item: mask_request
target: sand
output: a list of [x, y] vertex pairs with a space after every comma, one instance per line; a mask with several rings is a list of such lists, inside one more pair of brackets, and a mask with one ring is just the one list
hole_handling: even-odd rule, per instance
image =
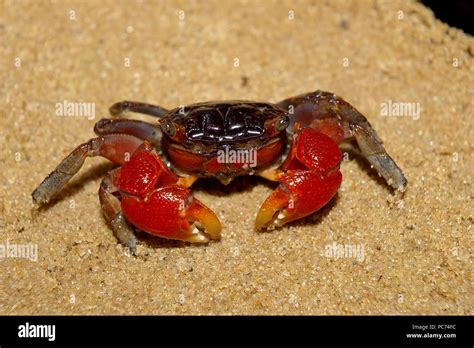
[[[1, 14], [0, 30], [2, 90], [0, 128], [0, 245], [31, 245], [37, 249], [37, 261], [4, 255], [0, 260], [0, 314], [472, 314], [473, 150], [474, 38], [435, 19], [429, 9], [413, 1], [318, 1], [250, 1], [152, 2], [130, 1], [73, 2], [7, 1]], [[217, 213], [223, 224], [222, 240], [205, 246], [194, 246], [142, 236], [137, 257], [131, 256], [117, 243], [102, 216], [97, 195], [100, 179], [112, 166], [101, 158], [89, 159], [80, 173], [48, 208], [33, 214], [30, 193], [74, 146], [92, 137], [94, 121], [108, 116], [108, 106], [120, 100], [140, 100], [171, 107], [207, 100], [246, 99], [275, 102], [287, 97], [319, 89], [331, 91], [345, 98], [366, 115], [409, 180], [408, 191], [400, 201], [368, 165], [351, 154], [342, 165], [344, 180], [336, 199], [313, 217], [269, 233], [257, 233], [253, 228], [257, 209], [273, 188], [262, 180], [240, 180], [226, 190], [212, 182], [197, 184], [195, 195]], [[56, 116], [56, 104], [66, 101], [95, 104], [95, 118]], [[419, 105], [420, 115], [381, 116], [381, 107], [391, 102]], [[327, 254], [334, 245], [358, 247], [359, 254]]]

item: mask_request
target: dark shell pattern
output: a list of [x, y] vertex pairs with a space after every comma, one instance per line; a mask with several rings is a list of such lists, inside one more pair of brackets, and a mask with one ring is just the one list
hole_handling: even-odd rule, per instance
[[185, 127], [187, 140], [191, 142], [210, 143], [234, 143], [236, 142], [243, 143], [258, 137], [260, 141], [266, 139], [265, 121], [286, 115], [285, 111], [277, 106], [269, 103], [252, 102], [244, 101], [227, 101], [223, 102], [210, 102], [198, 103], [180, 107], [170, 111], [166, 117], [170, 121]]

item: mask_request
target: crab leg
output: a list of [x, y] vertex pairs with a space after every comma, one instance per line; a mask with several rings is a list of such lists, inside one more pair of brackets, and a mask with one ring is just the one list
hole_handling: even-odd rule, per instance
[[355, 139], [362, 154], [385, 180], [388, 184], [402, 192], [406, 189], [407, 181], [401, 170], [385, 150], [381, 140], [365, 117], [347, 102], [331, 93], [320, 91], [301, 95], [281, 101], [278, 105], [287, 110], [293, 117], [292, 122], [292, 126], [297, 123], [304, 127], [310, 127], [328, 135], [338, 144], [349, 139]]
[[140, 102], [126, 101], [122, 101], [112, 105], [109, 110], [111, 115], [116, 116], [124, 113], [131, 112], [141, 113], [156, 117], [161, 117], [168, 113], [168, 110], [160, 106]]
[[102, 135], [115, 133], [126, 134], [132, 135], [144, 140], [148, 140], [152, 145], [157, 146], [161, 143], [161, 133], [159, 128], [150, 123], [138, 120], [124, 119], [109, 119], [103, 118], [96, 123], [94, 127], [94, 132], [98, 135]]
[[107, 222], [111, 227], [117, 239], [124, 245], [128, 247], [134, 252], [136, 249], [137, 240], [132, 228], [125, 219], [122, 212], [120, 199], [117, 196], [119, 192], [118, 188], [114, 185], [112, 181], [114, 170], [107, 175], [102, 181], [99, 191], [99, 195], [102, 211]]
[[106, 158], [117, 164], [122, 165], [128, 156], [134, 153], [143, 141], [135, 136], [123, 134], [110, 134], [91, 139], [87, 142], [80, 145], [69, 154], [43, 181], [33, 192], [32, 196], [34, 203], [40, 205], [49, 202], [52, 197], [57, 194], [72, 177], [79, 171], [87, 157], [101, 156]]
[[272, 178], [279, 178], [280, 183], [276, 190], [264, 201], [257, 215], [256, 224], [257, 230], [281, 226], [287, 223], [307, 216], [315, 212], [325, 205], [336, 193], [341, 183], [342, 176], [339, 170], [339, 166], [341, 159], [341, 153], [336, 143], [328, 136], [310, 128], [301, 128], [297, 126], [288, 158], [271, 176], [267, 170], [259, 175]]

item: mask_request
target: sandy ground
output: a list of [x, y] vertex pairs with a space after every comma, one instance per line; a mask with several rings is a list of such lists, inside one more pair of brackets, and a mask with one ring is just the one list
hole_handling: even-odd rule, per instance
[[[4, 254], [0, 260], [0, 314], [472, 314], [473, 151], [474, 39], [438, 21], [428, 9], [412, 1], [317, 1], [248, 1], [152, 2], [130, 1], [73, 2], [7, 1], [1, 14], [0, 29], [2, 91], [1, 95], [0, 250], [26, 244], [37, 248], [37, 261]], [[102, 158], [89, 159], [80, 173], [49, 208], [33, 215], [30, 193], [74, 146], [92, 137], [94, 121], [107, 116], [110, 104], [125, 99], [157, 103], [167, 107], [207, 100], [246, 99], [276, 102], [286, 97], [318, 89], [328, 90], [344, 97], [368, 117], [389, 152], [405, 172], [410, 185], [402, 201], [397, 201], [390, 190], [365, 163], [351, 156], [342, 165], [344, 180], [336, 199], [314, 217], [270, 233], [256, 233], [252, 227], [258, 208], [272, 188], [259, 180], [240, 180], [225, 191], [214, 183], [197, 184], [196, 196], [217, 213], [223, 224], [223, 241], [198, 247], [142, 236], [137, 258], [127, 254], [104, 222], [96, 196], [101, 176], [112, 167]], [[95, 103], [95, 118], [56, 116], [56, 104], [66, 101]], [[381, 116], [381, 108], [390, 102], [418, 104], [421, 113], [395, 117]], [[358, 246], [360, 253], [337, 258], [327, 252], [333, 246]]]

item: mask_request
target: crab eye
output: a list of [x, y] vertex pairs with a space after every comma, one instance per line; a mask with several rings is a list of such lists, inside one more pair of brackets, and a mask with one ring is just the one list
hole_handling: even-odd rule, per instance
[[162, 125], [162, 129], [167, 135], [171, 137], [175, 135], [176, 131], [176, 129], [173, 123], [168, 122]]
[[288, 116], [283, 116], [276, 121], [275, 126], [276, 130], [279, 132], [284, 130], [288, 127], [289, 123], [289, 119]]

